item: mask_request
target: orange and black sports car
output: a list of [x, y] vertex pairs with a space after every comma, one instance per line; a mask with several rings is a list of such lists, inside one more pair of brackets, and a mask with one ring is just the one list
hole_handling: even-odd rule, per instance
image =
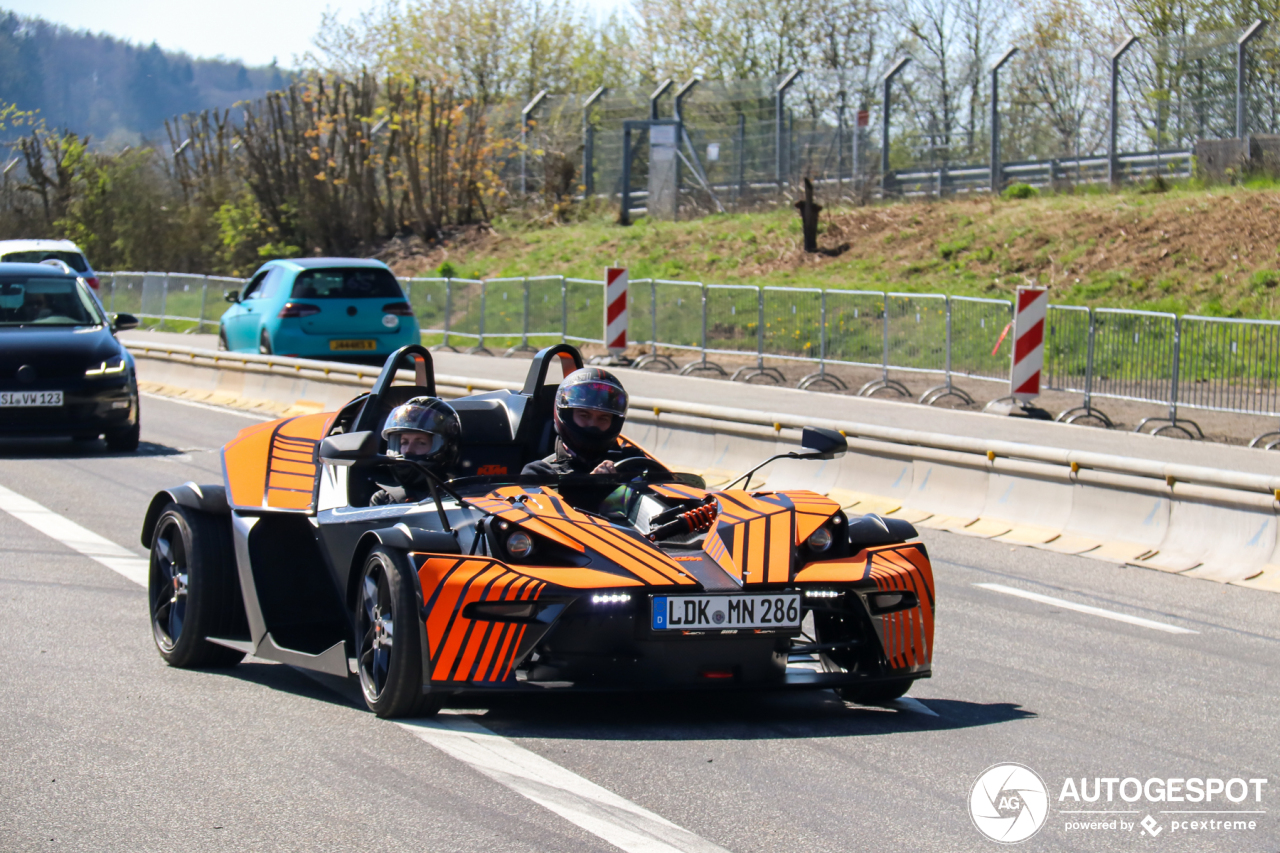
[[[337, 412], [288, 418], [246, 428], [223, 449], [224, 484], [177, 486], [154, 496], [140, 536], [151, 554], [149, 599], [154, 639], [166, 662], [181, 667], [233, 665], [247, 654], [346, 677], [354, 673], [370, 708], [382, 717], [432, 713], [446, 696], [462, 691], [831, 688], [850, 701], [883, 702], [903, 695], [915, 679], [929, 676], [934, 633], [934, 584], [928, 555], [908, 523], [872, 515], [847, 517], [837, 503], [811, 491], [709, 490], [697, 475], [671, 472], [652, 456], [628, 459], [613, 474], [521, 481], [522, 465], [551, 451], [554, 364], [564, 376], [583, 365], [576, 349], [560, 344], [536, 355], [523, 389], [473, 395], [451, 401], [462, 422], [461, 476], [435, 485], [432, 498], [416, 504], [369, 506], [370, 498], [390, 469], [380, 428], [391, 409], [415, 396], [436, 394], [431, 355], [416, 345], [393, 354], [373, 387]], [[831, 459], [848, 448], [840, 433], [806, 428], [797, 458]], [[413, 384], [396, 384], [402, 367], [413, 368]]]

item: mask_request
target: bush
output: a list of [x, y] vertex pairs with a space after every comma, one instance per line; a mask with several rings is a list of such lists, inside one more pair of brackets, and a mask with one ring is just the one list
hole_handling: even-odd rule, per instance
[[1026, 183], [1015, 183], [1006, 188], [1001, 194], [1001, 197], [1007, 200], [1021, 199], [1025, 199], [1037, 197], [1039, 193], [1037, 189]]

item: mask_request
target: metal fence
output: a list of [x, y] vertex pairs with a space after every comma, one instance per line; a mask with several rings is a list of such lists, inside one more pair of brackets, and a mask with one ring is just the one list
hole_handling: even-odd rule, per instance
[[[629, 287], [629, 341], [643, 352], [636, 367], [715, 375], [752, 383], [795, 384], [802, 389], [848, 390], [849, 367], [875, 373], [856, 393], [917, 397], [903, 382], [911, 376], [935, 376], [942, 380], [917, 396], [929, 405], [950, 398], [972, 405], [972, 390], [955, 385], [956, 378], [992, 383], [1009, 381], [1012, 305], [1008, 300], [930, 294], [735, 285], [639, 278]], [[1059, 421], [1113, 423], [1095, 404], [1097, 398], [1167, 405], [1168, 416], [1145, 419], [1138, 429], [1203, 437], [1198, 424], [1179, 416], [1179, 408], [1280, 417], [1280, 321], [1230, 319], [1051, 304], [1046, 321], [1044, 383], [1047, 390], [1082, 394], [1082, 404], [1059, 414]], [[555, 275], [477, 280], [454, 278], [401, 278], [426, 344], [475, 353], [513, 355], [555, 342], [603, 344], [604, 282]], [[102, 301], [110, 312], [135, 314], [147, 329], [199, 332], [216, 329], [226, 293], [244, 286], [241, 279], [173, 273], [100, 273]], [[815, 368], [797, 381], [778, 365], [810, 364]], [[1280, 445], [1280, 432], [1262, 443]]]
[[1174, 36], [1137, 35], [1114, 44], [1074, 42], [1072, 47], [1014, 46], [982, 71], [940, 67], [937, 58], [910, 48], [877, 67], [810, 68], [754, 79], [663, 81], [656, 86], [605, 87], [590, 95], [540, 95], [525, 106], [518, 173], [507, 171], [513, 195], [566, 195], [565, 173], [575, 174], [585, 196], [621, 197], [624, 175], [629, 175], [628, 196], [644, 206], [648, 191], [647, 136], [633, 138], [629, 168], [624, 169], [623, 124], [649, 119], [678, 120], [679, 216], [718, 211], [791, 192], [804, 176], [812, 179], [821, 200], [831, 201], [1001, 190], [1015, 182], [1040, 187], [1190, 176], [1196, 141], [1280, 133], [1280, 25], [1256, 22], [1250, 26]]

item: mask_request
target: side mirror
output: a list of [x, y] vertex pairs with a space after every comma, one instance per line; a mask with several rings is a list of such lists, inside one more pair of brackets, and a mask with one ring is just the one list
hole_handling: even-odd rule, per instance
[[372, 458], [378, 454], [378, 434], [373, 431], [365, 431], [339, 434], [327, 437], [321, 443], [318, 450], [319, 459], [338, 465], [350, 465], [360, 460]]
[[836, 430], [811, 427], [804, 427], [801, 440], [802, 446], [813, 453], [813, 458], [828, 459], [833, 459], [843, 455], [847, 450], [848, 446], [846, 437]]
[[240, 290], [230, 290], [224, 294], [225, 301], [229, 303], [240, 303]]
[[139, 319], [133, 315], [125, 313], [114, 314], [112, 320], [112, 330], [116, 332], [132, 330], [139, 326]]

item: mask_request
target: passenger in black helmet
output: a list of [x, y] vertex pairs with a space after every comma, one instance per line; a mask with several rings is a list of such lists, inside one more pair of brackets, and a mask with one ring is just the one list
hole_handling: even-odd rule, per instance
[[374, 506], [426, 500], [431, 495], [428, 476], [419, 465], [423, 464], [442, 481], [450, 478], [459, 453], [460, 419], [453, 408], [438, 398], [422, 396], [414, 398], [392, 410], [387, 419], [382, 434], [388, 443], [387, 456], [407, 461], [391, 465], [391, 473], [397, 484], [388, 484], [373, 494], [370, 504]]
[[607, 474], [615, 472], [615, 463], [627, 458], [644, 456], [643, 451], [619, 441], [627, 410], [628, 395], [616, 377], [601, 368], [587, 367], [573, 372], [562, 381], [556, 393], [553, 413], [554, 425], [557, 436], [555, 452], [544, 459], [528, 463], [521, 472], [523, 476], [549, 477], [566, 474]]

